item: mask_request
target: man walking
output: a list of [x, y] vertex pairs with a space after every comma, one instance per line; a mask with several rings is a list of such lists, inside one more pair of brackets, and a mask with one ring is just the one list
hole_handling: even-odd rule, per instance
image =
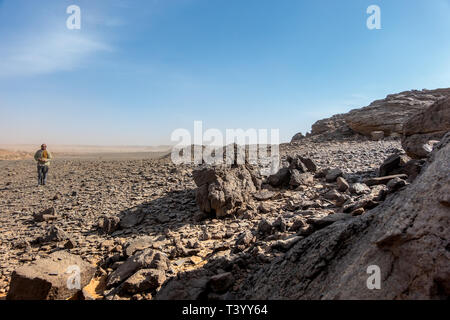
[[47, 148], [46, 144], [42, 144], [40, 150], [39, 150], [35, 153], [34, 158], [37, 162], [38, 180], [38, 185], [44, 185], [46, 184], [47, 174], [49, 169], [50, 161], [52, 157], [51, 153], [47, 150]]

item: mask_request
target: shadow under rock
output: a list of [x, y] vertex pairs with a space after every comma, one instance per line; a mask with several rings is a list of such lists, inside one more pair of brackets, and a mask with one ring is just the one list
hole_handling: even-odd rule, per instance
[[[175, 230], [183, 227], [186, 225], [203, 225], [198, 214], [199, 211], [195, 199], [195, 189], [185, 189], [183, 190], [174, 190], [166, 193], [158, 198], [126, 209], [119, 212], [116, 216], [120, 219], [117, 230], [108, 235], [112, 237], [133, 236], [156, 234], [166, 235], [167, 230]], [[92, 234], [105, 233], [98, 227], [88, 233]]]

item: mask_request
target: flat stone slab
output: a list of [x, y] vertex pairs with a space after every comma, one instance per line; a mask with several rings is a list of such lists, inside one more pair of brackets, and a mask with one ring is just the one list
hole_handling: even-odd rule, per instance
[[126, 246], [124, 252], [127, 257], [131, 257], [135, 252], [144, 250], [145, 249], [152, 247], [153, 242], [151, 237], [147, 236], [143, 236], [143, 237], [130, 241]]
[[409, 177], [405, 174], [396, 174], [398, 175], [393, 175], [381, 177], [372, 178], [367, 180], [365, 183], [366, 185], [371, 186], [375, 185], [386, 184], [391, 180], [395, 178], [406, 179]]
[[125, 229], [130, 228], [141, 223], [145, 217], [145, 213], [139, 208], [135, 208], [128, 211], [124, 213], [120, 219], [120, 223], [119, 224], [120, 228]]
[[253, 194], [253, 196], [256, 200], [261, 201], [269, 200], [274, 198], [279, 195], [279, 192], [277, 192], [266, 190], [262, 190]]
[[96, 270], [94, 266], [85, 261], [80, 257], [64, 251], [58, 251], [51, 254], [49, 258], [38, 260], [29, 265], [22, 266], [15, 270], [12, 275], [10, 285], [10, 289], [6, 298], [8, 300], [65, 300], [70, 298], [81, 291], [81, 289], [89, 283], [94, 275]]

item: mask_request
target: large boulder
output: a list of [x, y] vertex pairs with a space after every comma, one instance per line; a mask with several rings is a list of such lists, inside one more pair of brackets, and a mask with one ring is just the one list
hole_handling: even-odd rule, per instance
[[404, 125], [409, 118], [417, 113], [426, 109], [442, 98], [450, 97], [450, 88], [445, 89], [427, 90], [418, 91], [417, 90], [401, 92], [401, 93], [389, 95], [384, 99], [374, 101], [368, 106], [363, 108], [352, 110], [348, 113], [344, 115], [345, 123], [354, 131], [363, 135], [370, 136], [373, 131], [383, 131], [385, 136], [389, 136], [393, 134], [402, 134]]
[[[382, 204], [360, 216], [336, 221], [296, 243], [284, 256], [252, 273], [244, 283], [238, 299], [441, 299], [448, 299], [450, 295], [450, 220], [448, 195], [450, 190], [450, 133], [448, 133], [436, 147], [421, 173], [413, 183], [396, 193], [390, 194]], [[380, 270], [380, 287], [375, 289], [368, 285], [376, 275], [373, 270]]]
[[219, 217], [223, 217], [229, 215], [234, 214], [252, 200], [252, 194], [259, 190], [261, 185], [261, 180], [257, 171], [248, 164], [243, 165], [237, 165], [229, 166], [225, 165], [213, 166], [203, 166], [193, 171], [193, 177], [195, 182], [198, 187], [196, 195], [196, 201], [200, 209], [207, 213], [212, 213]]
[[49, 258], [37, 260], [29, 265], [22, 266], [15, 270], [12, 275], [10, 285], [10, 289], [6, 298], [8, 300], [63, 300], [68, 299], [80, 293], [81, 289], [87, 285], [95, 274], [96, 268], [92, 265], [85, 261], [80, 257], [64, 251], [58, 251], [51, 254]]
[[440, 100], [428, 108], [414, 115], [405, 123], [403, 132], [402, 145], [407, 154], [411, 157], [417, 159], [426, 157], [432, 150], [432, 142], [429, 141], [439, 140], [444, 136], [446, 132], [450, 131], [450, 98]]

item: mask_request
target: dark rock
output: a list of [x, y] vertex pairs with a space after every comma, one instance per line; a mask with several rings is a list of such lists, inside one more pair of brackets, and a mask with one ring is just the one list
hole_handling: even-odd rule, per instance
[[324, 198], [329, 200], [334, 201], [337, 206], [341, 206], [347, 201], [349, 197], [344, 195], [340, 193], [336, 190], [333, 189], [329, 191], [324, 195]]
[[67, 239], [69, 240], [65, 241], [63, 248], [64, 246], [64, 249], [72, 249], [76, 246], [76, 242], [72, 239]]
[[272, 226], [274, 228], [281, 232], [285, 232], [287, 228], [286, 222], [284, 220], [280, 215], [273, 223]]
[[295, 232], [301, 229], [306, 226], [306, 222], [303, 217], [298, 216], [296, 217], [295, 217], [293, 222], [290, 228], [290, 231], [294, 231]]
[[120, 218], [111, 216], [106, 216], [101, 218], [99, 223], [98, 225], [101, 230], [106, 234], [110, 234], [117, 230], [119, 228]]
[[313, 160], [309, 158], [306, 158], [300, 157], [301, 160], [304, 165], [305, 165], [309, 172], [311, 172], [315, 173], [317, 171], [317, 167]]
[[267, 204], [263, 202], [263, 203], [260, 204], [258, 208], [259, 212], [263, 213], [267, 213], [271, 212], [271, 208], [268, 206], [267, 205]]
[[380, 177], [387, 176], [395, 174], [400, 174], [405, 172], [402, 172], [402, 168], [407, 164], [407, 162], [411, 160], [407, 155], [401, 154], [393, 154], [386, 159], [380, 167], [379, 170], [379, 175]]
[[309, 185], [313, 184], [313, 175], [309, 173], [300, 173], [300, 171], [296, 169], [291, 169], [293, 170], [290, 170], [291, 175], [290, 176], [290, 183], [289, 181], [290, 186], [294, 187], [295, 188], [302, 185]]
[[140, 293], [146, 291], [150, 291], [154, 290], [158, 288], [163, 284], [166, 279], [165, 272], [160, 270], [154, 269], [141, 269], [127, 279], [122, 285], [121, 291], [129, 294], [133, 294]]
[[272, 232], [273, 228], [272, 224], [266, 219], [262, 219], [259, 223], [257, 228], [257, 232], [264, 235]]
[[325, 178], [327, 174], [329, 171], [329, 169], [323, 169], [315, 173], [314, 178], [321, 179], [321, 178]]
[[425, 160], [420, 160], [415, 159], [408, 161], [401, 169], [401, 173], [408, 175], [408, 181], [413, 182], [416, 178], [420, 173], [425, 162]]
[[253, 234], [248, 230], [247, 230], [243, 232], [237, 237], [235, 245], [237, 246], [241, 246], [242, 245], [246, 247], [250, 245], [253, 242], [254, 238]]
[[342, 177], [338, 177], [336, 180], [338, 189], [338, 191], [343, 192], [345, 192], [349, 187], [349, 185], [347, 181]]
[[287, 160], [289, 163], [289, 169], [295, 169], [299, 171], [301, 172], [299, 173], [312, 172], [316, 172], [317, 168], [317, 167], [313, 160], [309, 158], [305, 158], [301, 156], [297, 156], [293, 157], [289, 156], [288, 155]]
[[202, 211], [209, 213], [214, 213], [218, 217], [224, 217], [228, 215], [235, 214], [249, 202], [251, 201], [251, 195], [255, 193], [260, 187], [260, 176], [252, 166], [246, 164], [244, 165], [238, 165], [230, 167], [226, 166], [204, 167], [194, 170], [193, 175], [195, 183], [198, 187], [196, 197], [197, 204]]
[[450, 129], [450, 96], [445, 99], [439, 100], [428, 108], [422, 110], [414, 115], [405, 123], [403, 133], [402, 144], [403, 148], [409, 156], [416, 159], [425, 158], [432, 150], [432, 145], [434, 144], [429, 141], [435, 140], [439, 141]]
[[223, 293], [227, 291], [233, 285], [235, 280], [233, 276], [230, 272], [226, 272], [226, 273], [219, 274], [214, 276], [210, 278], [209, 282], [209, 286], [214, 293]]
[[109, 276], [107, 282], [107, 289], [116, 286], [124, 281], [138, 270], [143, 269], [155, 269], [165, 271], [170, 268], [170, 263], [166, 255], [161, 252], [154, 250], [150, 249], [146, 249], [142, 251], [139, 251], [135, 254], [129, 258], [122, 264], [112, 273]]
[[289, 168], [281, 168], [277, 173], [272, 175], [268, 177], [268, 182], [271, 186], [278, 187], [284, 186], [289, 184], [290, 180], [290, 172]]
[[407, 185], [406, 181], [398, 177], [395, 178], [391, 180], [387, 183], [388, 193], [391, 193], [396, 191], [403, 187]]
[[119, 226], [124, 229], [133, 227], [136, 225], [140, 224], [143, 220], [145, 216], [145, 214], [142, 210], [141, 208], [134, 208], [132, 209], [127, 211], [123, 213], [121, 218], [120, 219]]
[[338, 169], [333, 169], [328, 171], [325, 178], [327, 182], [335, 182], [337, 178], [343, 174], [342, 170]]
[[69, 237], [64, 230], [59, 227], [55, 226], [50, 226], [47, 230], [45, 234], [43, 236], [39, 236], [33, 243], [40, 244], [52, 242], [59, 242], [70, 239], [69, 238]]
[[34, 220], [37, 222], [49, 221], [57, 219], [56, 211], [55, 208], [52, 207], [42, 211], [33, 215]]
[[208, 285], [211, 275], [209, 271], [204, 269], [196, 270], [195, 271], [178, 274], [177, 277], [172, 278], [164, 283], [162, 287], [157, 293], [154, 300], [194, 300], [205, 299], [208, 289]]
[[18, 239], [20, 240], [13, 241], [11, 245], [13, 249], [22, 249], [26, 250], [31, 249], [31, 245], [27, 240], [23, 239]]
[[295, 157], [287, 156], [287, 160], [289, 164], [289, 168], [291, 171], [291, 173], [293, 169], [297, 170], [301, 173], [304, 173], [308, 171], [308, 169], [304, 163], [302, 162], [301, 157], [297, 156]]

